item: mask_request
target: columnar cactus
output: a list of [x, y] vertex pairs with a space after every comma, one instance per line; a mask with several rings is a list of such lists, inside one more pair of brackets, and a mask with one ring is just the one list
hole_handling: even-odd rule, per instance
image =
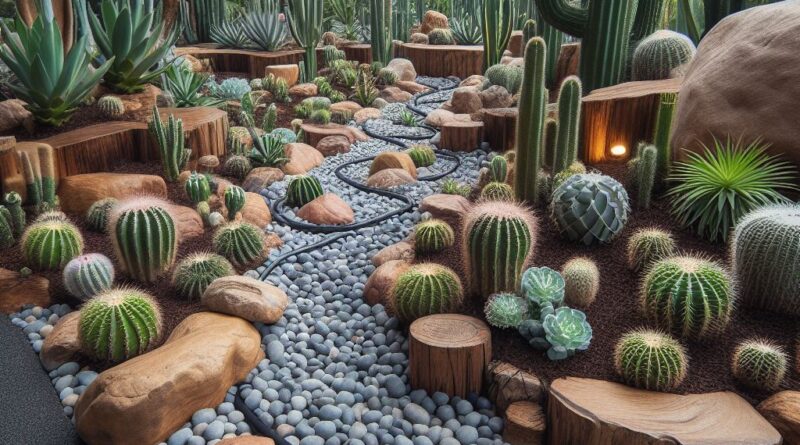
[[424, 167], [429, 167], [436, 162], [436, 155], [432, 147], [425, 145], [416, 145], [405, 151], [411, 158], [417, 168]]
[[4, 249], [11, 247], [15, 243], [16, 239], [14, 232], [14, 225], [10, 211], [4, 206], [0, 205], [0, 248]]
[[745, 215], [736, 225], [731, 244], [732, 268], [737, 280], [743, 306], [794, 315], [800, 315], [800, 299], [798, 295], [800, 284], [800, 204], [773, 204], [753, 211]]
[[608, 243], [621, 232], [627, 222], [630, 209], [629, 201], [627, 193], [622, 185], [611, 177], [599, 174], [578, 174], [570, 177], [554, 190], [552, 198], [552, 216], [558, 225], [561, 233], [571, 241], [579, 241], [588, 246], [601, 243]]
[[500, 182], [504, 183], [507, 182], [508, 174], [508, 163], [507, 159], [503, 156], [496, 156], [492, 158], [489, 164], [489, 171], [491, 175], [491, 180], [495, 182]]
[[267, 107], [262, 122], [262, 127], [261, 127], [264, 132], [269, 133], [276, 129], [277, 121], [277, 108], [274, 102]]
[[617, 372], [627, 384], [647, 390], [664, 391], [672, 390], [682, 383], [686, 376], [688, 369], [688, 360], [685, 350], [678, 341], [666, 334], [657, 331], [647, 330], [635, 330], [624, 335], [618, 342], [615, 352], [615, 367]]
[[82, 300], [85, 300], [99, 294], [112, 286], [115, 274], [113, 265], [107, 257], [98, 253], [88, 253], [90, 254], [79, 255], [68, 262], [63, 271], [63, 280], [66, 290], [73, 296]]
[[185, 149], [185, 137], [181, 119], [176, 119], [174, 115], [170, 115], [166, 125], [162, 122], [158, 108], [154, 106], [151, 119], [148, 123], [148, 129], [151, 134], [157, 141], [160, 151], [160, 156], [165, 179], [172, 182], [176, 181], [181, 171], [191, 155], [191, 150]]
[[288, 0], [284, 2], [283, 11], [288, 23], [291, 34], [295, 41], [305, 52], [302, 66], [304, 69], [305, 79], [310, 80], [317, 76], [317, 59], [316, 50], [323, 31], [323, 0]]
[[647, 228], [639, 230], [632, 235], [628, 242], [627, 251], [627, 260], [629, 269], [635, 272], [648, 269], [652, 264], [666, 258], [674, 255], [677, 249], [677, 245], [672, 235], [669, 233], [657, 228]]
[[186, 298], [190, 301], [200, 298], [208, 286], [215, 280], [221, 277], [234, 275], [235, 271], [229, 261], [220, 255], [207, 253], [196, 253], [178, 262], [172, 275], [172, 285], [182, 297]]
[[26, 217], [25, 212], [22, 208], [22, 198], [17, 192], [11, 191], [4, 196], [5, 206], [8, 210], [13, 233], [15, 237], [21, 236], [24, 231], [26, 223]]
[[39, 160], [39, 164], [41, 188], [42, 206], [41, 211], [57, 209], [58, 205], [57, 203], [56, 186], [55, 165], [53, 147], [42, 144], [37, 147], [37, 153]]
[[373, 59], [382, 63], [384, 66], [388, 64], [392, 57], [392, 0], [370, 0], [369, 5], [370, 27], [372, 51]]
[[489, 201], [505, 201], [510, 202], [514, 201], [514, 195], [513, 188], [507, 184], [499, 182], [489, 182], [481, 191], [481, 199]]
[[457, 309], [463, 298], [463, 288], [459, 278], [450, 268], [432, 263], [425, 263], [412, 266], [399, 276], [389, 298], [389, 306], [392, 312], [401, 320], [410, 321], [427, 315], [450, 312]]
[[501, 329], [512, 328], [516, 328], [528, 317], [527, 310], [527, 304], [523, 299], [512, 293], [501, 293], [493, 295], [488, 299], [484, 308], [484, 312], [487, 322], [491, 325]]
[[225, 208], [227, 209], [228, 219], [230, 220], [234, 220], [237, 213], [239, 213], [244, 207], [246, 199], [245, 191], [241, 187], [234, 185], [230, 185], [225, 189], [224, 196]]
[[294, 207], [301, 207], [319, 197], [323, 195], [323, 189], [320, 182], [316, 177], [309, 175], [303, 175], [294, 178], [290, 181], [287, 187], [286, 198], [287, 205]]
[[538, 182], [536, 177], [540, 169], [543, 147], [543, 138], [544, 124], [546, 113], [547, 95], [544, 83], [545, 71], [546, 47], [543, 39], [537, 37], [528, 42], [525, 51], [525, 60], [524, 77], [519, 102], [519, 112], [516, 135], [517, 145], [516, 151], [514, 188], [517, 198], [529, 204], [535, 204], [538, 196]]
[[632, 65], [632, 78], [636, 81], [669, 79], [674, 69], [690, 62], [696, 51], [695, 45], [689, 38], [679, 33], [668, 30], [658, 30], [641, 41], [634, 51]]
[[727, 327], [733, 308], [734, 295], [730, 279], [726, 271], [719, 265], [711, 261], [691, 256], [677, 256], [662, 260], [654, 264], [644, 279], [640, 300], [643, 311], [648, 320], [657, 324], [666, 330], [673, 331], [685, 338], [699, 339], [722, 332]]
[[86, 220], [89, 228], [97, 232], [104, 233], [107, 231], [107, 224], [111, 210], [118, 202], [118, 200], [114, 198], [103, 198], [93, 203], [86, 212]]
[[570, 76], [564, 80], [559, 91], [558, 104], [558, 123], [555, 142], [555, 157], [553, 171], [559, 172], [565, 169], [577, 159], [580, 134], [581, 106], [581, 81], [575, 76]]
[[121, 362], [145, 352], [157, 341], [160, 336], [162, 326], [161, 313], [153, 298], [144, 292], [130, 288], [117, 288], [102, 293], [89, 300], [80, 312], [79, 325], [79, 341], [84, 353], [96, 359], [114, 362]]
[[483, 0], [482, 38], [484, 49], [484, 70], [495, 64], [499, 63], [508, 45], [512, 31], [514, 20], [512, 12], [512, 0]]
[[783, 381], [787, 371], [787, 356], [781, 347], [767, 340], [755, 339], [740, 343], [735, 350], [732, 362], [732, 372], [735, 378], [745, 385], [759, 390], [774, 391], [778, 389]]
[[110, 118], [118, 118], [125, 114], [125, 106], [121, 99], [116, 96], [106, 95], [97, 100], [97, 106], [105, 117]]
[[42, 202], [41, 178], [38, 170], [35, 170], [29, 154], [25, 151], [20, 151], [18, 154], [21, 168], [26, 187], [26, 203], [36, 207], [40, 206]]
[[145, 197], [128, 199], [117, 204], [112, 210], [107, 228], [113, 242], [116, 256], [122, 271], [128, 274], [131, 278], [144, 282], [151, 283], [171, 268], [175, 260], [178, 243], [178, 237], [175, 223], [169, 213], [169, 204], [157, 198]]
[[532, 257], [536, 234], [538, 227], [535, 217], [525, 208], [517, 204], [502, 202], [486, 202], [475, 205], [465, 217], [463, 237], [463, 256], [469, 265], [468, 272], [475, 289], [485, 298], [492, 294], [507, 291], [516, 291], [519, 287], [522, 270]]
[[672, 160], [671, 144], [671, 135], [672, 123], [677, 101], [677, 93], [662, 93], [659, 97], [659, 104], [653, 138], [653, 143], [657, 150], [656, 184], [660, 186], [670, 173]]
[[233, 263], [236, 267], [242, 267], [262, 258], [265, 250], [264, 239], [262, 231], [254, 225], [244, 222], [230, 222], [217, 229], [213, 239], [213, 248], [216, 253], [224, 257]]
[[565, 282], [565, 302], [571, 306], [587, 307], [593, 303], [599, 291], [600, 283], [600, 273], [595, 263], [591, 259], [583, 257], [570, 259], [563, 267], [561, 273]]
[[242, 180], [243, 180], [252, 169], [250, 161], [247, 157], [239, 155], [232, 155], [227, 158], [224, 164], [224, 168], [223, 169], [226, 175]]
[[21, 244], [22, 253], [26, 264], [33, 269], [46, 270], [56, 270], [62, 267], [75, 256], [80, 255], [83, 249], [83, 239], [77, 227], [66, 221], [42, 221], [30, 225], [22, 235]]
[[418, 223], [415, 229], [415, 251], [419, 254], [426, 254], [439, 252], [451, 246], [455, 243], [455, 234], [452, 228], [447, 222], [437, 219], [432, 219]]
[[636, 184], [637, 198], [636, 203], [638, 208], [647, 210], [650, 206], [657, 173], [657, 149], [653, 146], [649, 145], [643, 148], [640, 156], [636, 164]]
[[210, 198], [211, 193], [211, 189], [207, 176], [201, 173], [192, 172], [184, 185], [187, 195], [191, 201], [195, 204], [206, 201]]

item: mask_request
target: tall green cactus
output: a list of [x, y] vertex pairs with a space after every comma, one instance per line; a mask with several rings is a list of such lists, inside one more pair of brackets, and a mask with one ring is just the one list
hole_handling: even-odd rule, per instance
[[524, 23], [523, 29], [523, 44], [527, 42], [532, 38], [538, 35], [537, 32], [537, 23], [534, 19], [530, 18]]
[[524, 78], [519, 101], [519, 110], [516, 137], [517, 142], [515, 168], [515, 179], [514, 188], [516, 197], [530, 204], [535, 204], [538, 196], [537, 175], [540, 169], [543, 147], [543, 136], [547, 99], [547, 92], [545, 86], [546, 45], [542, 38], [536, 37], [527, 43], [525, 51], [525, 58]]
[[190, 200], [195, 204], [206, 201], [211, 197], [211, 187], [208, 178], [203, 173], [192, 172], [184, 185], [186, 193]]
[[10, 211], [4, 206], [0, 204], [0, 249], [5, 249], [11, 247], [15, 242], [14, 225], [12, 221], [12, 217]]
[[42, 204], [46, 207], [41, 210], [51, 210], [57, 207], [55, 170], [53, 149], [51, 146], [42, 144], [37, 147], [37, 152], [39, 160], [39, 166], [41, 182], [42, 200]]
[[41, 180], [37, 170], [35, 170], [29, 154], [25, 151], [20, 151], [18, 155], [21, 168], [26, 187], [27, 204], [37, 207], [41, 204], [42, 200]]
[[305, 79], [310, 80], [317, 76], [317, 61], [316, 48], [320, 40], [323, 29], [323, 0], [285, 0], [283, 11], [288, 23], [291, 34], [298, 45], [303, 48], [305, 53], [302, 66], [305, 73]]
[[580, 135], [581, 101], [581, 81], [575, 76], [570, 76], [562, 83], [558, 99], [558, 124], [555, 145], [555, 159], [554, 172], [561, 172], [570, 166], [577, 158]]
[[158, 108], [154, 105], [151, 119], [148, 123], [148, 127], [150, 132], [156, 140], [159, 146], [161, 159], [165, 177], [168, 181], [173, 182], [177, 180], [180, 172], [188, 160], [191, 154], [191, 150], [185, 148], [185, 137], [181, 119], [176, 119], [174, 115], [170, 115], [166, 126], [162, 122]]
[[384, 65], [388, 64], [392, 57], [392, 0], [370, 0], [370, 26], [372, 53], [373, 60], [380, 62]]
[[657, 149], [653, 146], [647, 146], [643, 149], [637, 164], [636, 170], [637, 202], [637, 207], [641, 209], [646, 209], [650, 208], [651, 200], [656, 176], [657, 162]]
[[154, 283], [160, 275], [168, 271], [174, 263], [177, 251], [178, 239], [175, 224], [167, 209], [169, 204], [159, 199], [158, 198], [134, 198], [120, 203], [113, 208], [108, 228], [121, 269], [133, 278], [145, 282]]
[[663, 0], [638, 0], [638, 6], [631, 33], [630, 39], [631, 45], [635, 47], [635, 43], [650, 35], [662, 26], [663, 19], [665, 14], [668, 2]]
[[211, 38], [211, 31], [212, 27], [222, 25], [225, 21], [226, 4], [225, 0], [192, 0], [193, 6], [193, 17], [189, 14], [189, 10], [186, 5], [182, 5], [181, 20], [184, 26], [184, 35], [189, 43], [205, 43], [214, 42]]
[[10, 222], [12, 225], [13, 232], [15, 237], [19, 237], [24, 231], [26, 223], [26, 216], [24, 211], [22, 208], [22, 198], [17, 192], [11, 191], [4, 196], [5, 206], [8, 210], [11, 218]]
[[484, 51], [484, 71], [495, 64], [499, 63], [508, 45], [510, 38], [514, 22], [514, 18], [512, 12], [512, 0], [483, 0], [483, 11], [482, 32]]
[[657, 114], [654, 132], [653, 141], [657, 151], [656, 183], [660, 184], [669, 176], [672, 162], [671, 141], [671, 135], [672, 123], [677, 101], [677, 93], [661, 93], [659, 100], [659, 108]]

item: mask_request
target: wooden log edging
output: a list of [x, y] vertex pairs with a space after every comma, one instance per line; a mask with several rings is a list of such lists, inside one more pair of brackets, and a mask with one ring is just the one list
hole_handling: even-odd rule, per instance
[[484, 136], [484, 123], [476, 121], [463, 122], [459, 121], [451, 121], [444, 124], [440, 129], [441, 133], [440, 148], [452, 151], [471, 152], [479, 148]]
[[248, 50], [192, 46], [175, 48], [175, 56], [190, 55], [198, 59], [209, 59], [215, 72], [226, 72], [245, 73], [251, 78], [264, 78], [266, 66], [296, 64], [302, 60], [304, 52], [300, 50], [284, 50], [272, 52]]
[[419, 75], [435, 77], [443, 77], [454, 76], [464, 79], [472, 75], [483, 75], [483, 46], [445, 45], [437, 45], [404, 43], [399, 48], [400, 56], [411, 61]]
[[518, 115], [518, 108], [498, 108], [496, 109], [484, 109], [482, 117], [484, 125], [484, 141], [488, 143], [490, 147], [493, 151], [504, 152], [515, 148], [517, 119]]

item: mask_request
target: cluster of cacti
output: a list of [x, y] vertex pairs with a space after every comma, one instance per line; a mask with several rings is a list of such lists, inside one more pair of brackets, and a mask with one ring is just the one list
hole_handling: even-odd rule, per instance
[[244, 207], [246, 199], [245, 189], [235, 185], [230, 185], [225, 189], [224, 196], [224, 201], [227, 214], [229, 220], [234, 220], [237, 213], [239, 213]]
[[469, 275], [475, 289], [484, 297], [500, 292], [518, 290], [521, 273], [526, 263], [532, 258], [537, 230], [537, 222], [530, 212], [522, 206], [506, 202], [484, 202], [475, 205], [465, 217], [463, 237], [464, 258], [467, 262]]
[[651, 265], [661, 260], [674, 255], [677, 249], [677, 245], [672, 235], [669, 233], [657, 228], [645, 228], [637, 231], [630, 237], [627, 247], [627, 261], [629, 269], [636, 272], [649, 269]]
[[448, 178], [440, 183], [440, 193], [454, 195], [458, 195], [466, 197], [470, 195], [471, 191], [471, 187], [467, 184], [461, 183], [452, 178]]
[[558, 121], [555, 140], [555, 153], [553, 171], [558, 173], [567, 168], [577, 159], [580, 134], [581, 104], [582, 89], [580, 80], [575, 76], [570, 76], [564, 80], [559, 91], [558, 104]]
[[190, 301], [200, 298], [208, 286], [215, 280], [221, 277], [235, 275], [235, 271], [229, 261], [220, 255], [208, 253], [195, 253], [182, 260], [176, 265], [172, 278], [172, 285], [182, 297], [186, 298]]
[[160, 151], [160, 158], [162, 163], [165, 179], [173, 182], [177, 180], [180, 173], [189, 159], [191, 154], [191, 150], [185, 148], [185, 138], [182, 121], [181, 119], [177, 119], [171, 114], [168, 119], [166, 127], [162, 121], [157, 107], [154, 106], [151, 119], [148, 123], [149, 130], [158, 143]]
[[581, 307], [587, 307], [594, 302], [599, 291], [600, 283], [600, 273], [594, 261], [588, 258], [582, 257], [578, 257], [570, 260], [564, 264], [561, 273], [564, 279], [565, 284], [564, 293], [565, 302], [569, 305]]
[[161, 313], [153, 297], [141, 291], [131, 288], [119, 288], [106, 291], [89, 300], [80, 311], [79, 324], [79, 341], [84, 353], [96, 359], [120, 362], [144, 353], [159, 339], [161, 331]]
[[247, 157], [239, 155], [232, 155], [227, 158], [224, 164], [223, 169], [226, 175], [242, 180], [243, 180], [252, 169], [252, 165]]
[[295, 41], [305, 51], [303, 62], [304, 73], [306, 79], [313, 79], [317, 74], [317, 62], [316, 49], [321, 37], [323, 26], [323, 0], [289, 0], [284, 2], [283, 11], [289, 26], [291, 34]]
[[489, 164], [489, 169], [491, 181], [496, 182], [506, 183], [508, 178], [508, 163], [507, 159], [503, 156], [498, 155], [492, 158]]
[[416, 253], [423, 254], [437, 253], [451, 246], [455, 243], [455, 234], [453, 229], [447, 222], [437, 219], [431, 219], [418, 223], [415, 228], [415, 243], [414, 245]]
[[769, 341], [758, 339], [743, 341], [735, 349], [732, 361], [732, 372], [735, 378], [745, 385], [759, 390], [774, 391], [779, 388], [787, 372], [787, 356], [781, 347]]
[[776, 204], [763, 207], [746, 214], [736, 225], [731, 243], [731, 256], [733, 272], [737, 279], [737, 287], [744, 306], [792, 315], [800, 315], [800, 299], [798, 295], [800, 284], [800, 204]]
[[97, 253], [90, 253], [75, 257], [66, 264], [63, 271], [63, 280], [66, 290], [73, 296], [82, 300], [90, 298], [112, 287], [114, 279], [114, 267], [110, 260], [104, 255]]
[[125, 106], [121, 99], [116, 96], [107, 95], [100, 98], [96, 103], [96, 105], [104, 116], [108, 118], [117, 118], [122, 116], [125, 112]]
[[186, 181], [184, 185], [186, 193], [190, 200], [195, 204], [206, 201], [210, 198], [211, 192], [211, 187], [205, 174], [194, 172], [192, 172]]
[[493, 181], [485, 185], [481, 191], [480, 197], [484, 200], [489, 201], [502, 201], [511, 202], [515, 200], [513, 188], [509, 184]]
[[335, 60], [346, 60], [346, 55], [343, 50], [339, 50], [335, 45], [327, 45], [323, 47], [323, 57], [324, 63], [326, 67], [330, 67]]
[[523, 68], [518, 66], [514, 66], [503, 64], [497, 64], [488, 68], [485, 73], [485, 77], [491, 85], [496, 85], [504, 87], [507, 91], [513, 95], [519, 92], [523, 77]]
[[21, 240], [21, 249], [26, 265], [39, 270], [56, 270], [61, 268], [74, 257], [81, 254], [83, 249], [83, 239], [79, 229], [68, 221], [60, 221], [47, 220], [35, 222], [24, 231]]
[[118, 201], [117, 199], [109, 197], [110, 198], [104, 198], [94, 202], [87, 211], [86, 216], [86, 220], [89, 228], [97, 232], [105, 233], [107, 229], [107, 224], [109, 217], [111, 211]]
[[457, 309], [463, 298], [463, 288], [459, 278], [450, 268], [432, 263], [425, 263], [412, 266], [400, 275], [392, 290], [389, 300], [389, 306], [392, 312], [401, 320], [410, 321], [427, 315], [450, 312]]
[[484, 308], [484, 312], [487, 322], [491, 325], [500, 329], [511, 328], [516, 328], [528, 317], [527, 310], [527, 305], [523, 299], [512, 293], [499, 293], [489, 297]]
[[253, 167], [278, 167], [288, 162], [288, 160], [285, 148], [286, 144], [281, 138], [271, 133], [257, 137], [254, 132], [253, 147], [248, 157]]
[[35, 163], [31, 160], [30, 155], [26, 150], [18, 150], [18, 157], [20, 168], [26, 187], [26, 204], [33, 206], [35, 213], [39, 213], [57, 208], [58, 206], [58, 199], [56, 193], [56, 188], [54, 158], [53, 150], [51, 146], [43, 144], [39, 144], [37, 148], [36, 154], [38, 158], [38, 169]]
[[641, 306], [646, 317], [663, 328], [677, 333], [683, 337], [698, 339], [722, 332], [727, 326], [733, 309], [734, 297], [731, 281], [726, 271], [718, 264], [706, 259], [688, 256], [675, 256], [655, 262], [644, 279], [641, 295]]
[[309, 120], [313, 123], [321, 125], [325, 125], [331, 122], [331, 112], [328, 110], [322, 109], [313, 111], [309, 117]]
[[178, 237], [175, 223], [168, 210], [169, 204], [157, 198], [144, 197], [142, 198], [132, 198], [118, 203], [112, 210], [107, 228], [113, 242], [116, 257], [123, 272], [127, 273], [130, 277], [140, 281], [151, 283], [172, 267], [177, 253]]
[[289, 87], [286, 79], [277, 77], [272, 73], [270, 73], [262, 79], [262, 87], [268, 92], [272, 93], [274, 99], [278, 102], [290, 102], [289, 91]]
[[640, 41], [633, 54], [631, 73], [633, 80], [637, 81], [666, 79], [672, 77], [672, 71], [676, 68], [690, 62], [696, 51], [695, 45], [689, 38], [682, 34], [668, 30], [659, 30]]
[[[207, 43], [213, 41], [211, 34], [212, 27], [225, 23], [226, 13], [226, 5], [224, 0], [197, 0], [193, 2], [193, 8], [190, 9], [187, 2], [180, 0], [180, 18], [185, 39], [190, 43]], [[190, 14], [191, 10], [195, 14]]]
[[294, 207], [301, 207], [319, 197], [323, 195], [323, 189], [321, 183], [316, 177], [309, 175], [302, 175], [292, 179], [287, 186], [286, 199], [287, 205]]
[[381, 85], [387, 86], [391, 86], [396, 84], [399, 79], [397, 74], [393, 71], [388, 69], [382, 68], [384, 69], [379, 70], [376, 75], [377, 83]]
[[484, 66], [483, 64], [484, 71], [490, 67], [500, 62], [501, 59], [510, 39], [514, 22], [512, 11], [514, 7], [512, 0], [484, 0], [482, 7], [482, 37], [484, 49]]
[[684, 349], [679, 342], [667, 334], [650, 330], [635, 330], [624, 335], [616, 345], [615, 354], [615, 367], [617, 372], [627, 384], [647, 390], [664, 391], [672, 390], [682, 383], [686, 376], [688, 369], [688, 358]]
[[411, 158], [417, 168], [424, 167], [430, 167], [435, 163], [437, 158], [433, 147], [426, 145], [415, 145], [405, 151]]
[[429, 44], [434, 45], [453, 45], [456, 43], [454, 38], [453, 33], [450, 29], [442, 28], [435, 28], [428, 33]]
[[545, 70], [546, 48], [544, 40], [537, 37], [530, 40], [525, 48], [524, 67], [524, 78], [521, 89], [518, 114], [516, 136], [517, 145], [516, 149], [514, 189], [517, 198], [529, 204], [535, 204], [539, 195], [537, 176], [540, 170], [543, 148], [543, 136], [547, 99], [547, 91], [545, 87]]
[[230, 222], [217, 229], [213, 239], [213, 248], [216, 253], [223, 256], [235, 265], [239, 267], [244, 266], [262, 258], [265, 249], [263, 233], [259, 228], [251, 224], [244, 222]]
[[373, 59], [382, 63], [385, 67], [392, 58], [392, 0], [369, 0], [370, 32], [370, 39]]
[[561, 233], [570, 240], [582, 242], [587, 246], [600, 243], [608, 243], [621, 232], [627, 222], [630, 209], [629, 201], [627, 193], [622, 185], [611, 177], [599, 174], [579, 174], [571, 177], [555, 189], [552, 196], [552, 216], [558, 225]]
[[273, 131], [276, 127], [277, 123], [277, 108], [274, 102], [267, 107], [263, 117], [262, 122], [261, 128], [264, 132], [268, 133]]

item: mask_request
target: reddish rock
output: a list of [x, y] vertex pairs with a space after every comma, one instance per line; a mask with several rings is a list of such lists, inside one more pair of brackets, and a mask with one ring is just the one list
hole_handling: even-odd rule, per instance
[[167, 198], [167, 192], [166, 183], [162, 177], [153, 175], [110, 173], [90, 173], [65, 177], [59, 180], [58, 193], [62, 210], [67, 213], [83, 215], [94, 202], [101, 199], [111, 197], [118, 199], [126, 198], [130, 196], [147, 195]]
[[240, 436], [232, 438], [224, 439], [216, 445], [274, 445], [274, 441], [270, 438], [258, 436], [246, 435], [248, 436]]
[[470, 114], [478, 112], [482, 106], [481, 96], [479, 94], [473, 87], [460, 87], [454, 90], [451, 100], [450, 100], [452, 108], [450, 111], [452, 111], [457, 114]]
[[268, 324], [276, 323], [282, 316], [289, 303], [288, 297], [283, 291], [271, 284], [252, 278], [244, 276], [229, 276], [216, 279], [207, 287], [201, 298], [202, 304], [210, 310], [243, 318], [250, 321]]
[[397, 81], [395, 84], [396, 87], [411, 94], [418, 94], [430, 90], [430, 88], [412, 81]]
[[385, 100], [389, 103], [403, 103], [408, 101], [412, 98], [412, 94], [402, 90], [397, 87], [391, 86], [381, 90], [380, 97]]
[[307, 97], [316, 96], [318, 93], [318, 89], [316, 85], [312, 83], [305, 83], [292, 86], [289, 90], [289, 94], [303, 97]]
[[412, 62], [410, 60], [402, 58], [395, 58], [390, 61], [385, 68], [395, 73], [397, 76], [398, 81], [415, 81], [418, 73], [416, 72]]
[[473, 75], [468, 77], [459, 83], [459, 87], [480, 87], [486, 82], [486, 78], [481, 75]]
[[326, 157], [350, 152], [351, 141], [346, 136], [340, 135], [325, 136], [317, 145], [316, 149]]
[[70, 361], [74, 361], [81, 349], [78, 330], [80, 311], [73, 311], [60, 318], [48, 336], [44, 339], [40, 354], [40, 358], [45, 369], [49, 371], [55, 369], [62, 364]]
[[292, 175], [297, 175], [304, 174], [310, 170], [322, 164], [324, 157], [321, 153], [312, 146], [302, 143], [291, 143], [286, 145], [286, 152], [289, 162], [283, 165], [282, 169], [285, 174]]
[[310, 124], [302, 124], [301, 127], [305, 136], [306, 142], [314, 147], [325, 137], [333, 135], [342, 135], [348, 138], [351, 143], [358, 141], [365, 141], [369, 139], [364, 132], [356, 128], [333, 123], [331, 124], [322, 125]]
[[361, 110], [357, 111], [354, 115], [355, 122], [359, 124], [362, 124], [368, 120], [373, 119], [378, 119], [382, 117], [381, 110], [374, 108], [364, 108]]
[[418, 181], [408, 173], [405, 169], [399, 168], [392, 168], [379, 171], [368, 178], [366, 185], [375, 188], [386, 189], [402, 185], [415, 183]]
[[263, 228], [272, 222], [270, 209], [266, 202], [264, 197], [259, 194], [250, 192], [245, 192], [245, 204], [241, 211], [241, 217], [243, 220], [260, 228]]
[[2, 268], [0, 268], [0, 313], [11, 313], [19, 311], [24, 304], [32, 304], [45, 308], [52, 305], [49, 289], [49, 280], [44, 277], [36, 275], [32, 275], [26, 278], [21, 278], [18, 272]]
[[370, 176], [375, 174], [382, 170], [399, 168], [407, 171], [412, 178], [417, 179], [417, 171], [413, 161], [408, 154], [401, 152], [382, 152], [375, 157], [371, 163], [369, 172]]
[[427, 34], [421, 33], [413, 33], [410, 37], [410, 43], [417, 44], [427, 44], [429, 43], [429, 39]]
[[452, 224], [460, 222], [466, 213], [471, 209], [472, 205], [465, 197], [459, 195], [439, 194], [434, 194], [423, 199], [418, 210], [422, 213], [427, 211], [435, 218], [442, 219]]
[[427, 10], [424, 15], [421, 26], [421, 32], [425, 34], [429, 34], [433, 29], [442, 28], [449, 29], [449, 24], [447, 16], [439, 12], [432, 10]]
[[407, 241], [402, 241], [395, 244], [383, 248], [372, 257], [372, 262], [377, 268], [391, 261], [401, 260], [409, 263], [413, 262], [415, 255], [414, 246]]
[[796, 445], [800, 444], [800, 392], [787, 390], [776, 393], [758, 405], [757, 410], [780, 432], [783, 437], [785, 445]]
[[513, 103], [513, 99], [511, 94], [503, 87], [499, 85], [494, 85], [478, 93], [482, 104], [482, 108], [486, 108], [490, 109], [497, 108], [509, 108]]
[[344, 112], [355, 113], [359, 111], [363, 108], [360, 104], [352, 101], [344, 101], [331, 104], [330, 109], [331, 113], [338, 112]]
[[338, 196], [332, 193], [326, 193], [321, 196], [306, 204], [298, 210], [297, 215], [300, 218], [312, 223], [320, 225], [338, 225], [349, 224], [354, 221], [354, 214], [352, 208]]
[[175, 205], [170, 204], [166, 210], [172, 218], [175, 224], [177, 233], [179, 236], [179, 241], [190, 239], [204, 234], [204, 225], [201, 217], [196, 210], [185, 206]]
[[283, 180], [285, 176], [282, 170], [272, 167], [257, 167], [250, 171], [243, 182], [242, 186], [246, 191], [258, 193], [263, 189], [268, 187], [275, 182]]
[[399, 276], [411, 266], [407, 261], [394, 260], [387, 262], [376, 268], [370, 276], [364, 288], [364, 298], [368, 304], [372, 305], [379, 304], [387, 305], [387, 298], [391, 293]]

